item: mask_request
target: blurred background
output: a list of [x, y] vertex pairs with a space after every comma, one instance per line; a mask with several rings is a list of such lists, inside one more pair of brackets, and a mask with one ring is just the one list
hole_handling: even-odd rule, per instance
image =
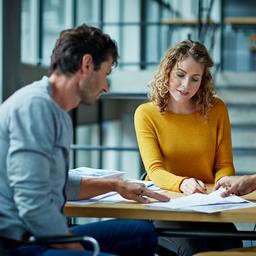
[[147, 85], [154, 75], [154, 71], [167, 48], [182, 40], [189, 39], [200, 41], [206, 45], [215, 63], [212, 69], [216, 86], [217, 93], [226, 103], [229, 110], [232, 127], [234, 161], [237, 174], [253, 173], [256, 169], [256, 30], [256, 7], [255, 0], [98, 0], [0, 0], [0, 103], [17, 89], [47, 74], [52, 49], [61, 30], [79, 25], [84, 23], [98, 27], [115, 39], [119, 48], [120, 57], [118, 66], [109, 77], [110, 92], [102, 97], [95, 106], [81, 106], [70, 114], [72, 118], [75, 130], [71, 153], [71, 168], [83, 166], [121, 170], [126, 172], [126, 178], [138, 178], [144, 170], [139, 154], [133, 124], [133, 117], [136, 107], [143, 102], [147, 101]]

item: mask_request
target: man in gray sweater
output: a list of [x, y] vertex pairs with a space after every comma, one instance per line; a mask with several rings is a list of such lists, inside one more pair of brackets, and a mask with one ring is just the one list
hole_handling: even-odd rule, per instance
[[157, 244], [157, 239], [153, 225], [149, 221], [111, 220], [69, 228], [62, 210], [66, 199], [84, 199], [112, 191], [117, 191], [125, 198], [144, 203], [148, 202], [147, 196], [162, 201], [168, 201], [167, 197], [150, 191], [138, 184], [133, 184], [117, 179], [85, 179], [74, 176], [68, 176], [69, 158], [69, 149], [72, 133], [72, 124], [68, 112], [77, 107], [80, 103], [93, 104], [102, 92], [108, 92], [108, 86], [106, 78], [111, 72], [112, 66], [117, 64], [118, 53], [115, 42], [107, 35], [97, 28], [82, 25], [76, 28], [63, 31], [57, 41], [52, 54], [49, 76], [24, 87], [17, 91], [0, 106], [0, 163], [0, 233], [3, 238], [4, 248], [11, 255], [89, 255], [81, 243], [61, 244], [55, 244], [50, 247], [30, 245], [25, 242], [29, 235], [42, 236], [77, 234], [92, 236], [98, 240], [102, 251], [113, 254], [122, 255], [154, 255]]

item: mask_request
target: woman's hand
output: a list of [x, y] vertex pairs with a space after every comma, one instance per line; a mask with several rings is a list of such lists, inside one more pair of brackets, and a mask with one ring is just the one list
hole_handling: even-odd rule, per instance
[[180, 186], [180, 191], [188, 195], [195, 193], [201, 193], [206, 194], [207, 192], [207, 190], [205, 184], [200, 180], [198, 180], [194, 178], [187, 178], [183, 180]]

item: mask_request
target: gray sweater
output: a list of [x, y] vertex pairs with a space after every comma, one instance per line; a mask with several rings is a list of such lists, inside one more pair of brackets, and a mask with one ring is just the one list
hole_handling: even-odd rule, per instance
[[72, 133], [72, 125], [69, 115], [53, 101], [51, 94], [52, 92], [51, 85], [47, 77], [43, 77], [43, 79], [22, 88], [15, 93], [0, 106], [0, 210], [0, 235], [14, 239], [20, 239], [25, 232], [29, 232], [37, 236], [65, 234], [68, 230], [66, 220], [62, 212], [66, 198], [65, 193], [69, 199], [76, 199], [79, 189], [80, 179], [75, 177], [69, 177], [67, 182], [67, 171], [69, 167], [69, 149]]

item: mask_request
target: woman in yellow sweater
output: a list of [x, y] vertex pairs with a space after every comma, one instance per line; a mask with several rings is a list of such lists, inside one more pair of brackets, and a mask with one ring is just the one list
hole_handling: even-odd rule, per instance
[[[209, 69], [213, 63], [205, 47], [201, 43], [186, 40], [167, 50], [150, 85], [149, 102], [139, 106], [135, 113], [135, 128], [140, 152], [147, 174], [147, 179], [151, 180], [158, 186], [163, 189], [190, 194], [197, 192], [207, 193], [205, 183], [214, 183], [226, 176], [234, 175], [234, 170], [232, 156], [231, 133], [230, 124], [227, 109], [223, 101], [215, 96], [211, 73]], [[198, 239], [167, 238], [161, 243], [179, 255], [190, 255], [195, 252], [204, 250], [223, 249], [241, 246], [241, 241], [223, 241], [217, 243], [206, 239], [202, 242]], [[176, 228], [203, 229], [207, 230], [218, 228], [215, 223], [213, 228], [209, 223], [198, 223], [194, 224], [186, 223], [170, 222], [167, 227]], [[234, 224], [226, 224], [225, 230], [235, 230]], [[166, 227], [166, 223], [157, 222], [156, 226]], [[219, 227], [223, 228], [223, 223]]]

